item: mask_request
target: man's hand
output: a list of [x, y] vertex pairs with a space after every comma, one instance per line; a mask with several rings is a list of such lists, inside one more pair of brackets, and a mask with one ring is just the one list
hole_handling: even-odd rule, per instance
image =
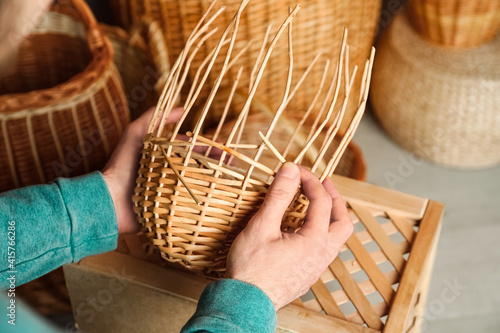
[[[237, 237], [229, 252], [226, 277], [250, 283], [262, 289], [271, 299], [277, 310], [304, 294], [318, 279], [321, 274], [335, 258], [343, 245], [353, 232], [353, 226], [343, 200], [330, 179], [325, 180], [322, 184], [316, 176], [304, 168], [287, 162], [278, 173], [268, 192], [261, 208], [249, 222], [247, 226]], [[283, 216], [294, 197], [300, 181], [304, 192], [310, 202], [303, 227], [295, 234], [282, 233], [280, 227]]]
[[[143, 144], [142, 140], [145, 135], [154, 110], [155, 109], [151, 109], [129, 125], [125, 130], [109, 161], [102, 172], [113, 200], [117, 217], [119, 233], [131, 233], [140, 231], [140, 227], [133, 212], [132, 201], [131, 199], [137, 176], [138, 165]], [[174, 123], [179, 120], [183, 112], [182, 107], [171, 111], [166, 123]]]

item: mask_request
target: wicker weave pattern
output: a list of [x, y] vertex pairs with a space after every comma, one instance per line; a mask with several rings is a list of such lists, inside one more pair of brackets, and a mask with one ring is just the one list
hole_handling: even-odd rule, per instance
[[399, 144], [419, 156], [444, 165], [463, 168], [474, 168], [491, 166], [500, 162], [500, 115], [498, 111], [500, 84], [500, 36], [491, 42], [478, 48], [460, 51], [446, 50], [426, 43], [414, 32], [405, 16], [395, 17], [393, 24], [384, 34], [380, 40], [379, 51], [374, 69], [373, 83], [371, 91], [371, 101], [378, 119], [386, 130]]
[[0, 157], [0, 187], [2, 191], [19, 187], [47, 182], [59, 176], [76, 176], [102, 167], [117, 142], [128, 120], [128, 109], [119, 76], [112, 62], [112, 50], [109, 42], [100, 31], [90, 10], [82, 0], [56, 2], [40, 26], [31, 33], [21, 47], [17, 66], [0, 81]]
[[112, 44], [114, 52], [114, 62], [121, 76], [126, 94], [132, 119], [135, 119], [148, 109], [156, 104], [170, 67], [168, 60], [168, 54], [163, 34], [157, 22], [144, 18], [141, 22], [133, 27], [129, 33], [118, 27], [101, 24], [100, 27], [106, 33]]
[[[303, 8], [299, 16], [294, 21], [295, 30], [294, 41], [295, 68], [301, 72], [312, 62], [317, 53], [323, 52], [333, 59], [339, 55], [341, 37], [345, 28], [349, 29], [351, 52], [351, 71], [354, 65], [362, 67], [370, 52], [378, 18], [381, 0], [308, 0], [301, 2]], [[163, 25], [172, 63], [180, 55], [190, 33], [198, 22], [212, 0], [134, 0], [122, 1], [114, 0], [115, 8], [120, 17], [130, 17], [126, 20], [120, 19], [121, 23], [137, 21], [144, 14], [159, 20]], [[291, 0], [257, 0], [251, 2], [241, 18], [240, 27], [240, 43], [255, 40], [230, 71], [222, 84], [221, 88], [229, 88], [236, 77], [238, 68], [243, 65], [242, 85], [249, 85], [252, 67], [261, 46], [260, 42], [264, 37], [269, 24], [274, 24], [273, 33], [281, 21], [282, 14], [298, 2]], [[288, 57], [285, 38], [278, 44], [256, 95], [267, 102], [274, 108], [278, 106], [286, 80], [286, 73]], [[322, 69], [313, 68], [310, 76], [292, 103], [293, 109], [300, 110], [306, 108], [309, 102], [309, 96], [314, 95], [314, 85], [321, 79]], [[227, 6], [226, 12], [215, 20], [214, 26], [226, 27], [242, 0], [228, 0], [216, 4], [215, 10], [222, 5]], [[208, 124], [217, 124], [224, 107], [224, 99], [216, 96], [215, 111], [210, 113], [207, 120]], [[193, 68], [198, 68], [215, 44], [209, 40], [195, 58], [193, 64]], [[356, 112], [356, 105], [352, 104], [348, 108], [346, 120]], [[361, 88], [355, 84], [353, 90], [358, 94]], [[191, 81], [196, 76], [192, 69], [189, 76]], [[206, 98], [209, 88], [203, 90], [202, 97]], [[213, 83], [216, 79], [212, 74], [209, 79]], [[127, 16], [127, 9], [132, 12]], [[218, 37], [223, 32], [219, 30]]]
[[[251, 87], [241, 102], [234, 96], [241, 96], [240, 91], [249, 88], [241, 81], [243, 68], [239, 67], [238, 74], [227, 97], [225, 90], [219, 90], [223, 77], [243, 52], [232, 49], [238, 45], [244, 48], [237, 37], [239, 20], [248, 1], [244, 1], [221, 38], [214, 37], [210, 24], [213, 18], [224, 13], [211, 8], [207, 9], [207, 16], [193, 32], [182, 54], [173, 66], [149, 128], [149, 133], [144, 139], [144, 146], [134, 199], [136, 212], [146, 233], [160, 250], [164, 258], [205, 274], [217, 277], [222, 275], [225, 269], [225, 258], [233, 240], [260, 206], [277, 169], [290, 157], [286, 150], [278, 151], [272, 143], [274, 130], [280, 122], [286, 122], [286, 110], [296, 91], [301, 91], [301, 84], [293, 85], [291, 78], [294, 72], [292, 47], [293, 35], [290, 25], [301, 6], [293, 10], [274, 36], [269, 36], [269, 44], [264, 43], [260, 56], [261, 61], [256, 62]], [[291, 146], [300, 145], [299, 154], [292, 161], [299, 164], [310, 149], [317, 149], [311, 168], [322, 180], [332, 175], [351, 139], [365, 109], [374, 51], [358, 76], [357, 66], [351, 73], [349, 69], [349, 47], [346, 43], [347, 31], [343, 39], [341, 53], [336, 65], [336, 74], [328, 77], [330, 60], [321, 59], [324, 70], [308, 109], [301, 116], [301, 124], [293, 127], [293, 134], [287, 139]], [[269, 60], [280, 36], [287, 30], [289, 44], [288, 79], [283, 88], [281, 107], [273, 110], [270, 122], [265, 134], [260, 133], [262, 141], [257, 144], [250, 144], [244, 135], [251, 104], [259, 102], [253, 99]], [[283, 221], [282, 229], [290, 233], [300, 228], [308, 206], [307, 200], [299, 191]], [[208, 114], [216, 109], [211, 107], [215, 96], [224, 96], [226, 101], [222, 117], [212, 138], [202, 135], [201, 131]], [[348, 103], [356, 103], [357, 111], [345, 135], [333, 152], [327, 153], [336, 137]], [[183, 118], [171, 129], [165, 128], [165, 120], [187, 84], [189, 97], [180, 101], [186, 110]], [[190, 141], [182, 141], [177, 136], [184, 122], [196, 105], [195, 100], [204, 106], [192, 131], [185, 132]], [[197, 68], [191, 61], [197, 50], [206, 43], [216, 45], [206, 65]], [[234, 102], [243, 106], [227, 137], [221, 136], [230, 106]], [[191, 66], [200, 73], [195, 85], [188, 84], [184, 75]], [[361, 81], [362, 92], [358, 95], [350, 93], [355, 81]], [[211, 95], [205, 99], [201, 93], [204, 84], [212, 87]], [[260, 160], [266, 149], [273, 153], [275, 159]], [[304, 134], [301, 129], [310, 118], [314, 126]], [[316, 102], [322, 106], [319, 115], [311, 112]], [[215, 158], [209, 153], [216, 148], [222, 152], [220, 158]], [[220, 68], [213, 64], [219, 58], [228, 65]], [[206, 79], [209, 73], [215, 77], [215, 85]], [[197, 152], [195, 148], [209, 148], [204, 154]], [[219, 54], [217, 50], [225, 44], [228, 48]], [[310, 71], [306, 70], [301, 77], [306, 78]], [[345, 93], [340, 97], [341, 85]], [[234, 159], [241, 163], [231, 164]]]
[[414, 28], [424, 37], [428, 40], [436, 44], [444, 47], [459, 48], [469, 48], [486, 43], [495, 37], [500, 28], [500, 0], [411, 0], [409, 7], [412, 21]]

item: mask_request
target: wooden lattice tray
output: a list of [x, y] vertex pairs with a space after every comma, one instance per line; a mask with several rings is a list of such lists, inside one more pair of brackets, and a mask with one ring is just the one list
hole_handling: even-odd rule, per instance
[[[397, 192], [339, 176], [334, 176], [333, 180], [346, 201], [356, 229], [338, 257], [306, 295], [278, 312], [278, 331], [299, 332], [419, 332], [440, 229], [443, 207], [440, 203]], [[123, 276], [112, 276], [126, 267], [128, 274], [134, 277], [126, 284], [129, 289], [137, 285], [150, 308], [151, 297], [143, 290], [146, 285], [156, 295], [159, 291], [166, 299], [161, 300], [161, 307], [176, 307], [173, 302], [189, 308], [182, 315], [160, 311], [157, 318], [151, 319], [155, 312], [147, 312], [141, 317], [136, 306], [131, 306], [127, 297], [136, 297], [134, 303], [140, 304], [132, 289], [115, 296], [114, 303], [98, 314], [91, 324], [84, 323], [81, 313], [74, 314], [82, 329], [89, 331], [101, 331], [106, 327], [121, 331], [132, 331], [135, 325], [142, 330], [149, 327], [153, 331], [158, 320], [169, 321], [173, 332], [178, 330], [194, 311], [196, 302], [204, 287], [210, 280], [174, 269], [166, 263], [143, 242], [148, 240], [131, 234], [120, 239], [118, 249], [113, 253], [84, 259], [80, 263], [64, 268], [73, 305], [85, 300], [93, 291], [98, 292], [103, 286], [94, 281], [101, 281], [103, 275], [115, 279], [128, 279]], [[135, 310], [138, 323], [123, 322], [124, 315]], [[99, 329], [100, 321], [107, 323]], [[95, 274], [102, 275], [100, 279], [95, 278]]]

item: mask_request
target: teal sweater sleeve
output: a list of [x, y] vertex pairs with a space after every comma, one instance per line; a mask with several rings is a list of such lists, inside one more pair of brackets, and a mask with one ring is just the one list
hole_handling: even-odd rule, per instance
[[183, 328], [181, 333], [206, 333], [210, 332], [225, 333], [250, 332], [260, 333], [275, 332], [277, 323], [277, 318], [274, 306], [270, 299], [262, 290], [255, 286], [241, 281], [229, 279], [224, 279], [213, 283], [206, 287], [201, 296], [195, 313]]
[[[60, 178], [49, 184], [27, 187], [0, 194], [0, 286], [2, 290], [9, 289], [11, 281], [18, 286], [43, 275], [65, 264], [76, 262], [86, 256], [110, 251], [116, 248], [118, 235], [116, 216], [113, 203], [106, 184], [101, 173], [95, 172], [85, 176], [69, 179]], [[14, 280], [7, 280], [13, 276]]]

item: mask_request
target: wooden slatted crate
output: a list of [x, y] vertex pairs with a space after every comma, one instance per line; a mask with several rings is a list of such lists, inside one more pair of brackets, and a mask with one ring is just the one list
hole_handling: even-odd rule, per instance
[[[355, 231], [336, 259], [306, 295], [278, 312], [278, 332], [419, 332], [439, 234], [443, 208], [442, 204], [335, 175], [333, 179], [346, 201], [352, 219], [355, 225]], [[146, 245], [138, 236], [129, 235], [121, 239], [116, 252], [84, 259], [80, 263], [65, 267], [65, 272], [76, 318], [80, 328], [85, 331], [104, 332], [110, 329], [121, 332], [154, 331], [170, 327], [172, 332], [178, 331], [194, 311], [196, 301], [209, 280], [174, 269], [152, 252], [143, 251]], [[110, 284], [109, 279], [124, 280], [125, 289], [113, 297], [111, 302], [101, 309], [89, 324], [85, 319], [85, 313], [77, 310], [93, 294], [98, 294]], [[152, 308], [158, 309], [154, 319]], [[128, 271], [125, 276], [116, 272]]]

